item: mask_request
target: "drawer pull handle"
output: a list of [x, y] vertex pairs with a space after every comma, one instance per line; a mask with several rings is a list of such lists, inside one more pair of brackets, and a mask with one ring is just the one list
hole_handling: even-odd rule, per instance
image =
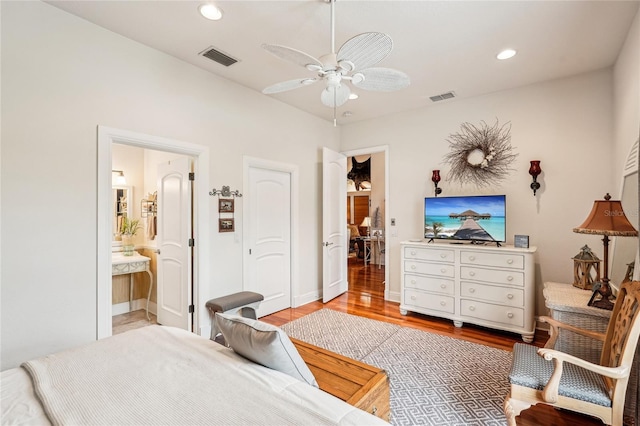
[[411, 265], [411, 269], [414, 270], [416, 269], [416, 265]]
[[447, 258], [446, 253], [441, 253], [440, 256], [442, 259], [446, 258], [446, 256]]
[[507, 294], [507, 298], [509, 299], [513, 299], [514, 295], [513, 297], [513, 294]]
[[443, 274], [447, 272], [448, 271], [444, 268], [440, 268], [442, 269], [440, 270]]
[[446, 289], [447, 285], [446, 287], [446, 284], [442, 283], [440, 287], [443, 289]]
[[473, 271], [471, 271], [470, 270], [469, 275], [473, 277], [474, 275], [475, 277], [475, 272]]
[[375, 405], [372, 409], [372, 413], [374, 416], [377, 412], [377, 408]]
[[475, 260], [475, 256], [469, 256], [469, 261], [474, 261]]
[[411, 251], [411, 255], [416, 255], [416, 251]]
[[511, 258], [507, 260], [508, 265], [509, 264], [512, 264], [513, 262], [513, 258], [512, 260]]
[[411, 300], [415, 301], [416, 300], [416, 296], [411, 296]]
[[507, 317], [511, 319], [512, 318], [514, 317], [514, 314], [510, 312], [507, 314]]
[[441, 301], [440, 304], [442, 306], [446, 306], [446, 302], [445, 301]]
[[412, 279], [411, 282], [411, 284], [416, 284], [416, 280], [414, 279]]
[[470, 288], [469, 291], [471, 293], [475, 293], [475, 288]]
[[471, 311], [475, 311], [476, 307], [475, 309], [475, 306], [471, 305], [470, 307], [469, 305], [469, 310]]
[[508, 276], [507, 279], [507, 281], [511, 282], [512, 280], [513, 282], [513, 277], [512, 276]]

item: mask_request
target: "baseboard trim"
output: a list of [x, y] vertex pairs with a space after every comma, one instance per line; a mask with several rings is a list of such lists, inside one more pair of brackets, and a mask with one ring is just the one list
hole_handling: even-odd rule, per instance
[[[146, 310], [147, 298], [140, 298], [132, 301], [132, 309], [130, 310], [129, 306], [129, 302], [124, 302], [112, 305], [112, 316], [120, 315], [138, 310]], [[156, 315], [157, 313], [157, 306], [155, 302], [149, 301], [149, 313]]]

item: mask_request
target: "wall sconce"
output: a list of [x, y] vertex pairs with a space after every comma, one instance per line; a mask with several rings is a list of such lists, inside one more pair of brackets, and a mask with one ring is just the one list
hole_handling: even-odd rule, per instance
[[533, 190], [533, 195], [535, 196], [536, 195], [536, 191], [540, 188], [541, 184], [537, 182], [537, 178], [540, 173], [541, 173], [540, 162], [539, 160], [534, 160], [530, 161], [530, 166], [529, 173], [533, 178], [533, 180], [529, 187]]
[[[126, 180], [124, 176], [124, 174], [122, 170], [112, 170], [112, 185], [115, 186], [121, 186], [126, 185]], [[113, 176], [114, 173], [117, 173], [117, 176]]]
[[432, 173], [432, 177], [431, 179], [434, 184], [435, 188], [435, 195], [436, 197], [440, 194], [442, 193], [442, 188], [437, 187], [441, 179], [440, 174], [440, 170], [433, 170]]

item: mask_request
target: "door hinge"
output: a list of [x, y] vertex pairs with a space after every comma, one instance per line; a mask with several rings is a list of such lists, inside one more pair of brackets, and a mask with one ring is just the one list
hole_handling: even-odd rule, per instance
[[192, 238], [190, 238], [188, 242], [189, 247], [194, 247], [195, 245], [195, 240]]
[[195, 174], [194, 172], [190, 172], [189, 175], [189, 179], [190, 181], [194, 181], [195, 179]]
[[194, 305], [189, 305], [188, 310], [189, 313], [194, 313], [195, 308]]
[[249, 254], [251, 255], [252, 254], [252, 250], [250, 248], [249, 250]]

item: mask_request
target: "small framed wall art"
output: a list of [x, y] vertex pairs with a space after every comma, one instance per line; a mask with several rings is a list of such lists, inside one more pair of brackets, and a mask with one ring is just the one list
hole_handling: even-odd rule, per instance
[[232, 218], [220, 218], [219, 221], [219, 232], [234, 232], [234, 219]]
[[219, 201], [219, 213], [233, 213], [234, 211], [234, 199], [228, 199], [220, 198]]
[[515, 235], [514, 238], [514, 246], [517, 248], [529, 248], [529, 236], [527, 235]]

